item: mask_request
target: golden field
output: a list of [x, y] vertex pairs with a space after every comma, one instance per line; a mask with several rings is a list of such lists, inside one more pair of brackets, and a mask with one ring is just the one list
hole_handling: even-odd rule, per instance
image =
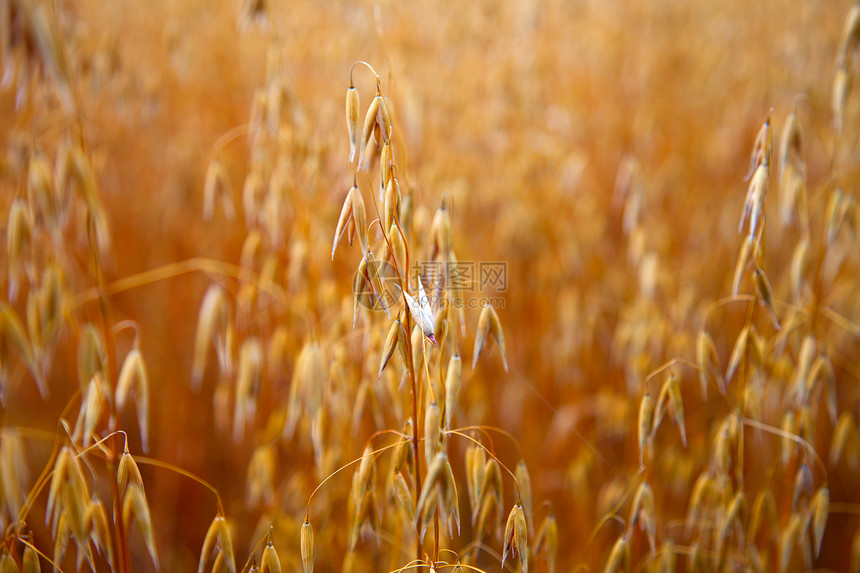
[[860, 5], [847, 2], [518, 1], [508, 3], [197, 1], [117, 2], [0, 0], [0, 435], [0, 573], [15, 571], [498, 571], [860, 571], [860, 168]]

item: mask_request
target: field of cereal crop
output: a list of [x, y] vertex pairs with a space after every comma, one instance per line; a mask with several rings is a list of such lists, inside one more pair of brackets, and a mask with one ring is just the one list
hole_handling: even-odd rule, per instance
[[847, 0], [684, 2], [680, 0], [377, 2], [0, 0], [0, 573], [44, 571], [540, 571], [860, 571], [860, 83], [860, 5]]

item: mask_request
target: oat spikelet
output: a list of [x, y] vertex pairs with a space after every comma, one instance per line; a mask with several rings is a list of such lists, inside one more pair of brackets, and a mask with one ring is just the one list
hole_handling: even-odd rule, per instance
[[368, 252], [367, 224], [365, 204], [361, 193], [358, 188], [354, 186], [349, 193], [347, 199], [350, 203], [351, 207], [352, 220], [355, 226], [355, 231], [358, 237], [359, 244], [362, 250], [362, 255], [365, 256]]
[[393, 486], [396, 500], [405, 513], [407, 523], [414, 523], [415, 519], [415, 504], [409, 487], [402, 473], [398, 471], [394, 477]]
[[754, 243], [754, 239], [748, 236], [744, 240], [735, 266], [732, 284], [732, 295], [736, 296], [739, 290], [741, 281], [743, 277], [753, 251]]
[[755, 239], [758, 227], [764, 215], [765, 200], [769, 183], [769, 173], [767, 164], [760, 164], [755, 170], [749, 184], [744, 206], [738, 228], [739, 233], [742, 231], [747, 219], [750, 220], [748, 237], [753, 240]]
[[504, 569], [504, 564], [509, 554], [512, 558], [518, 556], [523, 573], [527, 573], [528, 567], [528, 558], [527, 527], [525, 515], [522, 507], [518, 502], [512, 509], [507, 519], [504, 535], [504, 545], [502, 561], [502, 569]]
[[856, 3], [851, 6], [848, 12], [845, 19], [838, 49], [837, 54], [837, 67], [844, 67], [852, 51], [856, 49], [858, 42], [860, 42], [860, 6]]
[[[0, 303], [0, 341], [7, 342], [17, 350], [26, 363], [37, 382], [40, 392], [43, 396], [47, 396], [47, 386], [44, 380], [35, 358], [34, 352], [23, 325], [18, 316], [12, 308], [3, 302]], [[0, 398], [3, 398], [2, 393], [0, 393]]]
[[132, 515], [142, 535], [151, 559], [157, 571], [159, 568], [159, 564], [155, 541], [154, 531], [151, 520], [148, 504], [146, 500], [144, 492], [136, 485], [131, 485], [126, 491], [123, 497], [123, 521], [127, 530], [130, 526]]
[[198, 573], [203, 573], [209, 556], [216, 546], [220, 551], [220, 556], [224, 560], [227, 570], [231, 573], [236, 573], [235, 562], [230, 535], [229, 528], [224, 517], [218, 515], [213, 520], [208, 529], [205, 537], [198, 568]]
[[[785, 411], [782, 420], [781, 429], [788, 434], [797, 435], [798, 428], [798, 424], [794, 410], [789, 409]], [[796, 448], [796, 442], [788, 437], [784, 436], [781, 439], [781, 461], [783, 466], [787, 466]]]
[[648, 539], [652, 552], [656, 551], [656, 516], [653, 492], [647, 482], [642, 482], [638, 487], [634, 496], [629, 521], [629, 528], [633, 528], [638, 521], [642, 529], [646, 531]]
[[515, 474], [517, 479], [517, 483], [519, 487], [519, 496], [526, 518], [530, 530], [533, 531], [533, 514], [532, 485], [528, 469], [524, 460], [520, 459], [516, 467]]
[[362, 137], [359, 146], [359, 157], [358, 162], [360, 166], [362, 163], [366, 147], [369, 142], [375, 127], [377, 124], [377, 116], [382, 98], [380, 95], [376, 95], [371, 102], [366, 114], [362, 133]]
[[227, 332], [230, 327], [230, 313], [225, 292], [221, 286], [213, 284], [207, 290], [203, 298], [198, 316], [198, 321], [195, 339], [192, 372], [192, 388], [198, 390], [204, 373], [209, 345], [214, 343], [218, 349], [219, 361], [226, 370], [223, 374], [228, 374], [232, 369], [232, 363], [227, 359], [229, 355], [228, 340]]
[[623, 536], [618, 538], [610, 551], [609, 557], [603, 573], [616, 573], [623, 572], [628, 573], [630, 569], [631, 551], [628, 541]]
[[5, 548], [1, 557], [0, 555], [0, 573], [20, 573], [17, 563], [15, 561], [8, 552]]
[[131, 485], [139, 488], [141, 492], [145, 494], [142, 478], [138, 467], [134, 459], [127, 450], [121, 456], [117, 472], [120, 495], [125, 495], [127, 488]]
[[235, 209], [233, 205], [232, 192], [229, 176], [225, 167], [218, 159], [213, 159], [209, 165], [205, 177], [203, 195], [203, 217], [205, 221], [211, 220], [214, 214], [216, 200], [220, 200], [221, 206], [224, 213], [228, 220], [233, 220], [235, 217]]
[[772, 289], [766, 275], [762, 270], [758, 268], [754, 270], [754, 283], [757, 297], [761, 305], [767, 309], [772, 321], [773, 325], [776, 330], [780, 330], [780, 325], [776, 315], [776, 312]]
[[115, 396], [117, 408], [122, 410], [133, 388], [135, 392], [135, 400], [142, 445], [144, 452], [148, 452], [149, 436], [149, 416], [150, 388], [148, 372], [143, 356], [139, 349], [135, 348], [129, 352], [124, 361], [118, 378]]
[[440, 408], [436, 402], [431, 402], [428, 406], [425, 416], [425, 426], [424, 430], [425, 446], [425, 457], [428, 467], [433, 461], [436, 456], [441, 450], [442, 441], [441, 422]]
[[105, 508], [101, 501], [93, 497], [86, 511], [84, 518], [85, 522], [90, 524], [91, 530], [90, 538], [101, 553], [106, 554], [109, 565], [113, 568], [114, 560], [113, 545], [111, 542], [111, 531]]
[[302, 525], [300, 537], [301, 555], [302, 564], [304, 573], [312, 573], [314, 565], [314, 536], [312, 526], [307, 518]]
[[810, 259], [810, 245], [808, 240], [804, 238], [799, 241], [792, 256], [790, 267], [790, 281], [792, 292], [792, 300], [796, 303], [800, 301], [807, 284], [805, 277], [809, 269]]
[[261, 343], [255, 336], [244, 341], [239, 351], [239, 367], [234, 408], [233, 433], [234, 441], [240, 442], [244, 434], [244, 428], [247, 421], [254, 418], [256, 411], [256, 404], [262, 376], [263, 352]]
[[641, 399], [640, 404], [637, 428], [638, 432], [639, 459], [640, 465], [644, 463], [646, 449], [651, 442], [651, 433], [654, 421], [655, 405], [647, 390]]
[[22, 567], [21, 572], [24, 573], [40, 573], [41, 571], [39, 557], [35, 550], [28, 544], [23, 551]]
[[416, 519], [426, 512], [425, 510], [431, 497], [431, 492], [433, 492], [441, 479], [444, 479], [444, 473], [446, 472], [445, 465], [447, 462], [447, 457], [444, 452], [439, 452], [428, 464], [428, 468], [417, 503], [415, 507], [415, 515]]
[[851, 90], [852, 79], [850, 74], [846, 67], [840, 67], [835, 74], [832, 89], [832, 105], [834, 130], [836, 133], [837, 141], [840, 140], [843, 132], [845, 113], [849, 94]]
[[473, 356], [473, 370], [475, 369], [479, 358], [485, 347], [488, 337], [492, 337], [495, 341], [502, 359], [505, 370], [508, 370], [504, 337], [499, 318], [492, 305], [486, 303], [480, 315], [475, 337]]
[[780, 135], [780, 149], [778, 177], [782, 180], [786, 172], [786, 168], [791, 158], [792, 154], [799, 156], [802, 150], [802, 144], [800, 126], [796, 111], [792, 111], [787, 117]]
[[813, 517], [813, 532], [815, 552], [815, 557], [818, 558], [820, 554], [821, 545], [829, 514], [830, 500], [829, 489], [825, 487], [821, 487], [815, 494], [810, 505], [812, 509]]
[[261, 573], [281, 573], [281, 566], [279, 558], [271, 540], [269, 540], [261, 556]]
[[449, 360], [445, 383], [445, 429], [450, 430], [452, 426], [452, 422], [456, 411], [458, 394], [460, 389], [462, 373], [462, 362], [459, 355], [453, 355]]
[[697, 479], [691, 491], [690, 499], [688, 506], [685, 526], [685, 530], [688, 534], [692, 529], [701, 512], [702, 507], [713, 490], [713, 479], [706, 473], [702, 473]]
[[788, 570], [788, 566], [791, 558], [794, 546], [799, 543], [802, 527], [802, 518], [798, 513], [794, 513], [780, 536], [779, 547], [779, 571], [783, 573]]
[[535, 542], [535, 549], [534, 553], [538, 554], [543, 551], [549, 573], [555, 573], [558, 550], [558, 530], [556, 521], [553, 513], [551, 510], [544, 520], [538, 532]]
[[248, 466], [247, 475], [246, 498], [248, 506], [255, 507], [261, 502], [268, 506], [272, 506], [275, 502], [276, 456], [273, 446], [268, 444], [264, 444], [255, 449]]
[[774, 495], [771, 489], [767, 488], [757, 493], [750, 514], [750, 519], [747, 530], [750, 540], [754, 540], [759, 530], [764, 519], [767, 519], [772, 531], [776, 531], [778, 524], [778, 520]]
[[8, 263], [10, 274], [9, 299], [13, 300], [17, 297], [19, 278], [25, 273], [25, 262], [29, 257], [29, 253], [31, 249], [33, 230], [33, 221], [29, 208], [23, 199], [19, 198], [13, 201], [9, 208], [7, 223], [7, 245]]
[[850, 557], [849, 561], [850, 563], [849, 570], [855, 573], [860, 570], [860, 529], [855, 533], [852, 539], [850, 551]]
[[736, 340], [731, 353], [725, 377], [726, 382], [730, 383], [742, 360], [747, 353], [749, 336], [751, 327], [747, 325], [740, 332]]
[[359, 129], [359, 119], [360, 99], [358, 91], [351, 83], [347, 90], [345, 104], [346, 120], [349, 137], [350, 147], [349, 159], [350, 163], [354, 161], [358, 145]]
[[27, 466], [24, 443], [19, 431], [14, 428], [2, 428], [0, 432], [0, 507], [5, 506], [8, 516], [17, 516], [26, 499], [27, 485], [29, 478], [29, 472]]
[[401, 322], [399, 320], [395, 320], [390, 327], [384, 344], [382, 356], [377, 379], [381, 378], [384, 369], [393, 356], [399, 341], [403, 336], [400, 331], [404, 329]]
[[698, 373], [703, 398], [707, 396], [708, 378], [713, 377], [717, 382], [719, 388], [724, 389], [726, 384], [721, 374], [718, 357], [713, 339], [707, 330], [701, 329], [697, 336], [696, 349]]
[[839, 463], [840, 459], [844, 457], [847, 461], [850, 468], [856, 471], [858, 464], [858, 458], [860, 458], [860, 438], [858, 438], [858, 431], [851, 413], [845, 410], [840, 416], [835, 429], [833, 435], [829, 457], [830, 464], [835, 465]]
[[729, 534], [732, 527], [736, 524], [742, 524], [743, 522], [746, 503], [745, 497], [743, 491], [739, 491], [733, 498], [726, 511], [719, 534], [718, 545], [722, 547], [722, 544]]
[[448, 520], [448, 528], [449, 536], [453, 538], [453, 529], [451, 526], [451, 521], [456, 526], [457, 534], [460, 535], [460, 527], [461, 523], [459, 505], [459, 497], [456, 482], [450, 462], [446, 458], [444, 467], [445, 473], [444, 479], [441, 482], [444, 500], [444, 509], [446, 513], [450, 511], [450, 519]]
[[[435, 346], [438, 344], [434, 335], [434, 327], [433, 312], [420, 277], [418, 278], [418, 299], [414, 298], [408, 293], [404, 291], [404, 295], [408, 304], [410, 312], [418, 328], [429, 341]], [[423, 355], [422, 346], [420, 342], [416, 345], [413, 337], [413, 346], [417, 346], [418, 352]], [[413, 357], [416, 369], [420, 368], [417, 357]]]
[[352, 196], [353, 190], [357, 191], [357, 187], [353, 186], [350, 190], [343, 204], [336, 227], [332, 247], [331, 260], [333, 261], [335, 252], [338, 244], [343, 235], [347, 231], [350, 224], [354, 224], [352, 217]]

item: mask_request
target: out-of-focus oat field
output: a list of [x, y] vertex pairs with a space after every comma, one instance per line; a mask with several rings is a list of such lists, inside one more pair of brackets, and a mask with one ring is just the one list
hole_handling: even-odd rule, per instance
[[849, 1], [763, 2], [602, 1], [410, 2], [0, 0], [0, 572], [65, 571], [575, 571], [860, 571], [860, 152], [860, 6]]

